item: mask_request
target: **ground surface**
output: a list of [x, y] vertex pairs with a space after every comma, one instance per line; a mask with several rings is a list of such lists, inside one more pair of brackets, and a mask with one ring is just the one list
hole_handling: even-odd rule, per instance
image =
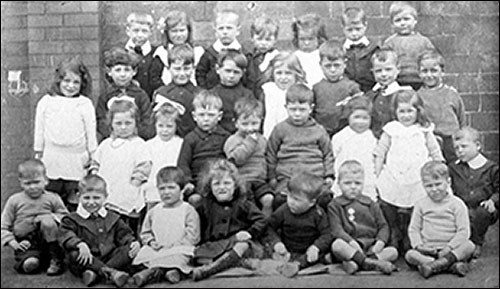
[[[499, 224], [498, 222], [488, 230], [482, 257], [471, 262], [471, 271], [466, 277], [462, 278], [449, 274], [444, 274], [431, 277], [426, 280], [415, 271], [410, 270], [401, 258], [395, 263], [401, 270], [390, 276], [374, 274], [360, 274], [349, 276], [339, 270], [329, 274], [323, 274], [308, 276], [302, 276], [291, 279], [279, 276], [224, 278], [211, 278], [197, 283], [189, 280], [173, 285], [166, 282], [148, 285], [147, 288], [212, 288], [216, 287], [221, 288], [269, 287], [282, 288], [328, 288], [351, 287], [380, 288], [437, 288], [441, 287], [456, 288], [499, 288]], [[1, 288], [78, 288], [83, 286], [80, 280], [66, 271], [63, 275], [56, 277], [49, 277], [44, 274], [32, 275], [22, 275], [16, 274], [13, 268], [13, 255], [11, 249], [3, 247], [1, 251]], [[111, 288], [113, 285], [99, 284], [96, 288]]]

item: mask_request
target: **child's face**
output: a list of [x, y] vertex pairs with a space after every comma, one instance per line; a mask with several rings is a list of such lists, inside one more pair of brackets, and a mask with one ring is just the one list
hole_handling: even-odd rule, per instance
[[189, 32], [188, 28], [186, 24], [181, 24], [181, 23], [168, 30], [168, 34], [169, 38], [172, 43], [172, 44], [177, 45], [183, 44], [187, 42], [189, 34]]
[[266, 33], [262, 33], [259, 35], [256, 34], [252, 36], [252, 38], [253, 44], [260, 53], [265, 53], [272, 50], [275, 47], [277, 40], [274, 34]]
[[346, 38], [354, 42], [358, 41], [359, 40], [364, 36], [367, 29], [366, 25], [360, 22], [356, 22], [358, 23], [351, 23], [345, 24], [347, 25], [343, 27], [343, 31]]
[[152, 34], [151, 27], [147, 24], [142, 24], [134, 22], [134, 23], [129, 24], [126, 29], [127, 36], [131, 39], [135, 46], [142, 46], [148, 41]]
[[212, 179], [211, 184], [212, 193], [218, 202], [228, 202], [232, 200], [234, 195], [235, 187], [235, 182], [229, 173], [225, 173], [222, 177]]
[[285, 91], [294, 84], [295, 84], [296, 80], [296, 76], [295, 72], [287, 67], [286, 65], [282, 64], [283, 65], [276, 66], [273, 72], [273, 76], [275, 83], [280, 89]]
[[219, 74], [221, 84], [227, 86], [231, 86], [229, 87], [235, 86], [239, 83], [243, 75], [243, 70], [239, 67], [238, 67], [234, 61], [227, 59], [222, 64], [222, 66], [216, 66], [217, 70], [216, 69], [218, 76]]
[[172, 80], [176, 85], [184, 85], [188, 83], [189, 82], [192, 75], [194, 69], [194, 65], [192, 63], [190, 64], [185, 64], [183, 60], [179, 60], [172, 62], [170, 65], [169, 70], [171, 74]]
[[80, 193], [79, 198], [79, 202], [86, 211], [92, 214], [98, 212], [103, 206], [106, 200], [106, 193], [104, 192], [104, 188], [101, 188], [102, 191], [97, 190], [95, 189], [86, 191], [82, 193]]
[[374, 59], [372, 71], [374, 76], [375, 81], [381, 85], [381, 86], [385, 87], [394, 82], [395, 82], [399, 73], [399, 69], [397, 68], [396, 63], [394, 59], [389, 58], [384, 61], [379, 61], [378, 59]]
[[196, 108], [193, 112], [193, 118], [197, 125], [200, 129], [207, 132], [211, 131], [215, 128], [222, 117], [222, 111], [216, 108], [212, 107], [208, 108]]
[[310, 200], [307, 195], [301, 192], [289, 192], [287, 195], [287, 204], [290, 210], [293, 214], [301, 214], [305, 212], [315, 205], [316, 204], [316, 200]]
[[48, 184], [48, 180], [46, 176], [40, 172], [40, 173], [25, 177], [19, 178], [20, 185], [23, 190], [30, 198], [35, 199], [39, 198], [42, 194], [44, 192], [45, 186]]
[[308, 30], [299, 30], [298, 33], [298, 49], [304, 52], [311, 52], [317, 49], [319, 45], [318, 37], [314, 33], [314, 31]]
[[348, 199], [351, 200], [357, 199], [362, 193], [363, 188], [364, 184], [364, 175], [361, 173], [343, 173], [339, 178], [338, 184], [343, 196]]
[[368, 111], [360, 109], [357, 109], [352, 112], [348, 119], [349, 125], [351, 129], [357, 133], [362, 133], [368, 130], [370, 126], [371, 122], [371, 116]]
[[72, 97], [79, 94], [80, 93], [81, 85], [81, 77], [73, 72], [71, 71], [67, 71], [63, 79], [61, 80], [60, 85], [60, 90], [63, 96], [68, 97]]
[[449, 181], [447, 179], [443, 178], [437, 178], [437, 179], [427, 175], [427, 176], [423, 175], [425, 176], [422, 176], [422, 183], [427, 194], [433, 201], [437, 203], [442, 201], [448, 194]]
[[129, 85], [135, 75], [137, 71], [136, 70], [131, 67], [133, 66], [118, 64], [108, 69], [108, 74], [113, 80], [114, 84], [120, 87], [124, 87]]
[[165, 116], [160, 114], [157, 118], [155, 125], [157, 134], [163, 142], [164, 141], [170, 141], [175, 134], [176, 128], [176, 123], [174, 118]]
[[248, 116], [242, 115], [238, 118], [235, 124], [235, 125], [238, 130], [238, 131], [243, 137], [249, 134], [255, 133], [259, 131], [261, 124], [261, 118], [256, 115], [257, 114], [253, 114]]
[[323, 73], [327, 79], [328, 80], [332, 82], [335, 82], [341, 79], [344, 74], [345, 67], [346, 67], [344, 59], [337, 59], [333, 60], [333, 61], [326, 58], [323, 58], [320, 62], [321, 70], [322, 68]]
[[160, 197], [161, 201], [168, 207], [174, 206], [175, 205], [181, 201], [181, 195], [182, 188], [176, 183], [172, 181], [168, 182], [158, 184], [158, 190]]
[[392, 20], [392, 24], [394, 29], [397, 34], [402, 35], [407, 35], [411, 34], [414, 30], [415, 26], [417, 22], [416, 18], [410, 13], [406, 12], [402, 12], [396, 15], [395, 15], [393, 19]]
[[118, 112], [114, 114], [111, 124], [114, 133], [117, 138], [127, 138], [133, 135], [136, 127], [136, 121], [134, 117], [132, 116], [132, 112], [128, 111], [129, 112]]
[[217, 19], [215, 28], [216, 32], [216, 38], [220, 40], [223, 45], [230, 45], [236, 38], [240, 33], [240, 27], [236, 18], [235, 17], [225, 16], [226, 17], [221, 17]]
[[294, 125], [299, 126], [300, 126], [306, 123], [312, 111], [312, 105], [306, 102], [302, 103], [298, 102], [291, 102], [286, 104], [286, 107], [288, 115]]
[[418, 112], [417, 109], [412, 105], [413, 104], [400, 102], [397, 106], [396, 113], [396, 117], [398, 121], [406, 127], [408, 127], [416, 123], [417, 119]]
[[419, 75], [422, 80], [425, 87], [430, 88], [438, 87], [442, 82], [443, 72], [441, 67], [435, 59], [425, 59], [420, 62]]
[[464, 162], [467, 162], [475, 158], [480, 152], [480, 144], [478, 141], [474, 141], [470, 136], [466, 136], [454, 141], [454, 146], [458, 159], [459, 159]]

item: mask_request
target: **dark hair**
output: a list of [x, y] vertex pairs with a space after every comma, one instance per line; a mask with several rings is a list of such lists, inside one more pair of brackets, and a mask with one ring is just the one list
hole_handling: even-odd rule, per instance
[[301, 193], [307, 196], [310, 201], [317, 200], [321, 194], [324, 183], [324, 179], [307, 171], [299, 170], [294, 173], [290, 179], [287, 186], [290, 194]]
[[98, 192], [107, 195], [107, 188], [106, 190], [107, 185], [105, 179], [98, 175], [94, 174], [90, 174], [86, 176], [79, 182], [78, 186], [79, 188], [79, 194], [82, 194], [86, 192]]
[[41, 160], [33, 158], [28, 158], [30, 159], [26, 159], [18, 165], [18, 171], [19, 177], [20, 179], [31, 178], [37, 177], [41, 175], [44, 176], [46, 175], [46, 169], [44, 164]]
[[169, 66], [174, 62], [178, 60], [182, 61], [184, 65], [194, 64], [194, 52], [192, 47], [188, 44], [184, 44], [180, 45], [176, 45], [169, 49], [168, 54], [168, 64]]
[[392, 110], [394, 119], [397, 119], [396, 113], [399, 103], [407, 103], [412, 105], [417, 111], [417, 118], [416, 122], [423, 127], [428, 127], [431, 123], [425, 111], [423, 101], [419, 95], [412, 89], [408, 88], [409, 89], [402, 89], [395, 92], [392, 101]]
[[349, 7], [344, 10], [344, 12], [341, 17], [341, 22], [343, 26], [345, 26], [350, 23], [352, 24], [356, 24], [360, 23], [364, 25], [366, 25], [367, 21], [366, 15], [363, 9], [362, 9], [358, 7]]
[[140, 117], [138, 108], [135, 103], [129, 100], [123, 99], [117, 99], [112, 102], [109, 108], [107, 115], [108, 124], [112, 132], [112, 135], [114, 135], [112, 127], [112, 122], [114, 117], [116, 113], [122, 113], [129, 112], [129, 110], [132, 114], [133, 119], [134, 118], [136, 123], [134, 135], [137, 135], [137, 128], [139, 124]]
[[262, 35], [266, 36], [267, 35], [273, 35], [277, 40], [279, 30], [279, 26], [278, 21], [266, 16], [261, 16], [257, 18], [256, 18], [250, 27], [250, 34], [252, 38], [254, 35], [258, 35], [258, 36]]
[[67, 72], [71, 72], [77, 75], [81, 78], [81, 84], [79, 94], [89, 97], [91, 96], [91, 89], [92, 83], [90, 74], [88, 68], [84, 65], [79, 56], [75, 56], [66, 59], [60, 62], [55, 71], [54, 80], [48, 92], [51, 95], [61, 95], [60, 85], [65, 76], [66, 76]]
[[248, 61], [244, 54], [243, 54], [237, 50], [231, 49], [229, 49], [225, 52], [221, 52], [218, 58], [218, 59], [217, 63], [219, 67], [222, 67], [225, 61], [228, 60], [232, 60], [236, 65], [238, 67], [243, 71], [245, 71], [246, 70], [248, 65]]
[[299, 31], [301, 30], [312, 31], [315, 36], [317, 37], [318, 41], [318, 46], [328, 39], [325, 26], [321, 19], [318, 15], [314, 14], [307, 14], [301, 16], [292, 23], [293, 40], [292, 41], [293, 45], [298, 48], [299, 38]]
[[308, 88], [305, 84], [301, 83], [295, 83], [287, 90], [286, 95], [286, 102], [287, 104], [293, 102], [306, 103], [313, 104], [314, 99], [314, 95], [312, 90]]
[[371, 58], [371, 59], [372, 66], [375, 60], [382, 62], [385, 62], [392, 58], [393, 58], [395, 62], [397, 67], [399, 67], [399, 58], [396, 52], [391, 48], [382, 48], [375, 51]]
[[262, 102], [261, 102], [256, 99], [252, 97], [246, 97], [238, 99], [235, 103], [234, 108], [234, 109], [236, 120], [240, 118], [242, 116], [247, 117], [255, 114], [258, 118], [262, 118], [263, 116], [263, 107]]
[[425, 60], [432, 59], [436, 60], [441, 69], [444, 70], [445, 62], [444, 57], [436, 50], [425, 50], [418, 58], [418, 63], [419, 67], [421, 66], [421, 62]]
[[358, 95], [353, 96], [351, 100], [349, 100], [345, 107], [346, 111], [346, 116], [348, 117], [356, 110], [366, 110], [371, 117], [371, 115], [373, 107], [372, 101], [363, 94], [361, 93]]
[[157, 184], [172, 182], [178, 184], [181, 189], [187, 184], [187, 179], [185, 174], [180, 168], [173, 166], [167, 166], [160, 169], [157, 174], [156, 177]]
[[169, 37], [168, 31], [173, 28], [180, 24], [185, 24], [188, 31], [187, 44], [192, 45], [192, 25], [191, 21], [189, 17], [185, 12], [177, 10], [172, 11], [168, 12], [165, 18], [164, 22], [163, 37], [162, 35], [163, 40], [163, 44], [166, 48], [172, 42]]
[[341, 43], [339, 41], [335, 40], [329, 40], [320, 45], [319, 49], [320, 61], [324, 60], [325, 58], [330, 61], [334, 61], [340, 59], [344, 61], [346, 61], [346, 56]]
[[109, 50], [104, 52], [104, 63], [106, 67], [111, 68], [117, 65], [121, 65], [130, 66], [135, 69], [140, 61], [140, 57], [136, 53], [129, 51], [124, 48], [120, 47], [113, 47]]

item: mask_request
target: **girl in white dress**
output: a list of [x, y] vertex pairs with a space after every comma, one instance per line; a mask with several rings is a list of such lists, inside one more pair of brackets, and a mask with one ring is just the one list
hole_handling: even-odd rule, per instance
[[140, 236], [143, 246], [134, 260], [132, 264], [137, 265], [141, 264], [147, 268], [137, 273], [133, 277], [135, 284], [139, 287], [154, 281], [159, 281], [165, 277], [170, 283], [178, 283], [184, 274], [189, 274], [192, 269], [188, 264], [193, 255], [195, 246], [200, 241], [200, 222], [198, 212], [190, 205], [182, 200], [182, 191], [186, 184], [186, 179], [182, 170], [176, 167], [169, 166], [161, 169], [156, 176], [158, 192], [162, 201], [148, 211], [145, 218]]
[[376, 183], [380, 197], [380, 206], [389, 224], [391, 231], [391, 245], [399, 249], [400, 253], [405, 253], [410, 247], [409, 240], [406, 232], [409, 224], [412, 209], [416, 201], [426, 196], [420, 177], [420, 170], [425, 163], [430, 160], [444, 161], [439, 145], [433, 133], [434, 126], [429, 120], [423, 108], [423, 102], [416, 92], [411, 89], [397, 91], [394, 95], [392, 108], [397, 119], [386, 124], [383, 128], [383, 132], [374, 152], [375, 158], [375, 172], [378, 177]]

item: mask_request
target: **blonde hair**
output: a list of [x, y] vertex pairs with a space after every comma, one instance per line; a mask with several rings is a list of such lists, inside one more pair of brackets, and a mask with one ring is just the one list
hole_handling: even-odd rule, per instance
[[272, 59], [269, 66], [264, 72], [264, 82], [274, 81], [274, 71], [277, 67], [284, 66], [291, 70], [295, 73], [295, 78], [296, 82], [301, 82], [305, 83], [306, 73], [303, 69], [301, 64], [297, 56], [293, 53], [289, 51], [281, 51]]
[[136, 23], [144, 25], [149, 25], [152, 30], [154, 24], [154, 20], [153, 18], [150, 14], [144, 13], [138, 13], [134, 12], [130, 14], [129, 14], [127, 18], [127, 27], [130, 27], [131, 24]]
[[349, 24], [361, 24], [366, 26], [367, 22], [366, 14], [365, 14], [364, 10], [358, 7], [349, 7], [344, 10], [344, 11], [341, 17], [341, 22], [343, 27]]
[[259, 36], [263, 36], [272, 35], [277, 39], [279, 30], [279, 25], [278, 21], [274, 20], [269, 17], [265, 16], [261, 16], [257, 18], [256, 18], [252, 24], [251, 23], [250, 31], [251, 37], [255, 36], [255, 35]]
[[41, 160], [33, 158], [30, 158], [25, 160], [18, 165], [18, 175], [20, 179], [26, 179], [33, 178], [41, 176], [46, 176], [46, 169], [44, 164]]
[[337, 175], [338, 180], [342, 179], [342, 177], [348, 174], [360, 174], [364, 177], [364, 169], [362, 165], [359, 161], [351, 159], [352, 160], [347, 160], [343, 162], [340, 166], [338, 170], [338, 177]]
[[[111, 103], [107, 116], [108, 122], [108, 124], [112, 131], [112, 123], [114, 118], [117, 113], [122, 113], [131, 112], [132, 117], [135, 121], [135, 127], [133, 135], [137, 135], [137, 127], [139, 123], [140, 118], [139, 117], [139, 112], [138, 108], [135, 103], [129, 100], [121, 99], [117, 99]], [[112, 132], [113, 137], [114, 136], [114, 132]], [[127, 97], [131, 98], [130, 96]]]
[[240, 26], [240, 16], [233, 10], [223, 10], [218, 12], [217, 13], [215, 19], [215, 23], [213, 24], [217, 25], [217, 23], [223, 19], [227, 20], [228, 19], [235, 20], [237, 26]]
[[396, 1], [391, 4], [389, 8], [389, 12], [391, 20], [392, 21], [394, 17], [404, 12], [408, 13], [414, 17], [416, 20], [418, 16], [417, 14], [417, 10], [407, 2], [405, 1]]
[[481, 144], [480, 136], [479, 131], [469, 126], [467, 126], [458, 130], [457, 132], [453, 134], [452, 139], [453, 137], [453, 141], [457, 141], [469, 137], [473, 142], [477, 142]]
[[221, 98], [216, 94], [210, 91], [206, 90], [201, 90], [194, 98], [192, 104], [194, 109], [201, 108], [215, 108], [219, 110], [222, 110], [223, 104]]
[[192, 26], [191, 21], [188, 15], [182, 11], [174, 10], [169, 12], [168, 12], [165, 18], [164, 23], [163, 36], [164, 42], [164, 46], [167, 47], [169, 43], [172, 43], [168, 34], [169, 30], [181, 24], [185, 24], [188, 31], [187, 44], [192, 45]]
[[107, 196], [106, 181], [101, 176], [94, 174], [90, 174], [86, 176], [79, 182], [78, 186], [79, 190], [79, 194], [83, 194], [89, 192], [96, 192], [101, 193]]
[[211, 185], [213, 180], [217, 180], [222, 178], [227, 175], [231, 177], [235, 183], [235, 189], [233, 199], [237, 199], [241, 197], [245, 197], [246, 190], [245, 188], [245, 184], [240, 175], [236, 166], [230, 161], [226, 159], [216, 159], [215, 161], [209, 162], [207, 168], [201, 175], [198, 187], [200, 188], [203, 195], [208, 198], [215, 199], [212, 189]]
[[448, 167], [446, 164], [440, 161], [428, 161], [428, 162], [424, 164], [420, 171], [421, 176], [422, 180], [425, 177], [429, 177], [434, 180], [440, 179], [444, 179], [448, 180], [450, 177]]

